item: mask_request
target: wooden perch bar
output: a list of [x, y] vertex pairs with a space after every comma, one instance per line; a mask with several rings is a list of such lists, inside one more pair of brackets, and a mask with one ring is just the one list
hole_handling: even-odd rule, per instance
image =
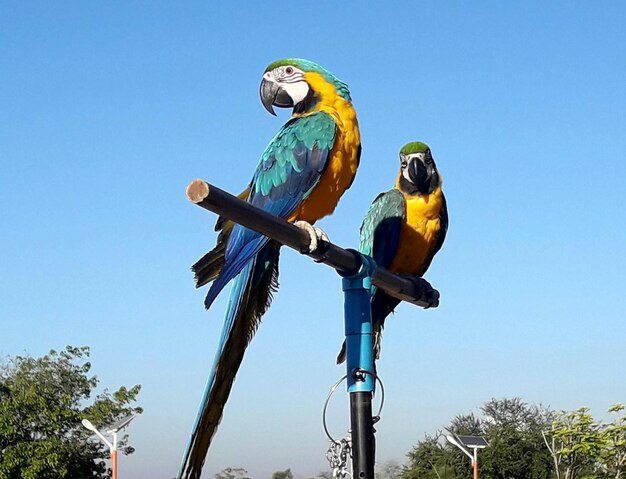
[[[360, 255], [353, 251], [342, 248], [331, 243], [326, 244], [313, 253], [308, 254], [310, 237], [305, 231], [282, 219], [274, 216], [200, 179], [196, 179], [189, 184], [186, 191], [188, 199], [195, 204], [260, 233], [332, 267], [344, 276], [349, 276], [357, 273], [361, 267]], [[425, 308], [439, 306], [439, 294], [425, 279], [394, 274], [377, 266], [372, 273], [372, 283], [394, 297]]]

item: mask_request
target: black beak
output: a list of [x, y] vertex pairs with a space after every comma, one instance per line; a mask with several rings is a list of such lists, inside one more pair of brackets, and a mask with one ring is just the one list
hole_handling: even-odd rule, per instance
[[284, 108], [294, 106], [293, 101], [287, 92], [282, 88], [276, 82], [267, 80], [264, 78], [261, 83], [260, 88], [260, 97], [263, 105], [269, 113], [275, 116], [276, 114], [274, 111], [273, 106]]
[[424, 184], [427, 180], [427, 171], [425, 166], [423, 162], [418, 158], [413, 158], [410, 162], [408, 166], [408, 174], [411, 181], [420, 191], [422, 191]]
[[438, 185], [439, 181], [438, 173], [432, 161], [426, 164], [420, 158], [413, 158], [408, 165], [408, 174], [411, 181], [420, 193], [425, 194], [429, 194], [433, 192]]

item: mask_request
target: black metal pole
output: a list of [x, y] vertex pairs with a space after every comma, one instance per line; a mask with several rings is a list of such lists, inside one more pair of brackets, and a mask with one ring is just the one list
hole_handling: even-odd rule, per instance
[[353, 477], [361, 479], [374, 479], [375, 450], [375, 443], [372, 414], [372, 392], [353, 392], [349, 394], [350, 398], [351, 433], [353, 457]]

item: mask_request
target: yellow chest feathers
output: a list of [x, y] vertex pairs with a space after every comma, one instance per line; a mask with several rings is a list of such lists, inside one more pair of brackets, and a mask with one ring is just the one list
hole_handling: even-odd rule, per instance
[[334, 146], [330, 152], [328, 165], [319, 182], [301, 206], [289, 220], [303, 220], [312, 223], [319, 219], [332, 213], [336, 207], [340, 198], [352, 183], [358, 166], [358, 159], [361, 140], [355, 110], [350, 103], [336, 93], [334, 86], [330, 85], [319, 73], [307, 73], [307, 81], [314, 89], [320, 98], [316, 111], [323, 111], [329, 114], [336, 122], [337, 128]]
[[404, 195], [406, 203], [406, 220], [401, 229], [399, 245], [395, 258], [389, 268], [390, 271], [404, 274], [423, 275], [433, 253], [433, 249], [437, 243], [441, 233], [441, 224], [440, 215], [443, 204], [443, 195], [440, 187], [429, 195], [419, 196]]

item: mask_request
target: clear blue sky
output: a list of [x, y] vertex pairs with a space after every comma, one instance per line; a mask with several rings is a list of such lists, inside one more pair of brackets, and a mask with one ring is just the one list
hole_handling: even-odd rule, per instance
[[[169, 479], [175, 474], [197, 408], [216, 345], [224, 308], [223, 297], [208, 313], [202, 309], [204, 291], [195, 291], [189, 266], [214, 244], [213, 215], [187, 203], [183, 190], [199, 176], [236, 193], [248, 182], [264, 147], [289, 115], [269, 116], [258, 101], [258, 87], [264, 67], [274, 60], [295, 55], [319, 62], [349, 84], [362, 128], [363, 156], [358, 176], [334, 215], [320, 224], [338, 245], [356, 246], [360, 222], [375, 195], [392, 186], [398, 165], [397, 152], [409, 140], [429, 142], [442, 174], [451, 217], [448, 239], [426, 276], [443, 294], [440, 308], [426, 311], [403, 305], [388, 323], [379, 368], [387, 389], [386, 407], [378, 427], [378, 461], [400, 460], [421, 437], [445, 425], [455, 414], [474, 410], [491, 397], [517, 396], [561, 410], [587, 406], [600, 417], [609, 405], [625, 400], [626, 330], [626, 39], [624, 2], [500, 2], [477, 2], [213, 2], [1, 2], [0, 7], [0, 205], [0, 355], [39, 354], [68, 344], [92, 346], [93, 370], [106, 388], [141, 383], [144, 412], [129, 428], [137, 453], [120, 461], [121, 477]], [[300, 479], [324, 469], [326, 444], [319, 415], [328, 389], [343, 373], [333, 362], [342, 338], [342, 298], [337, 274], [293, 252], [283, 252], [280, 291], [249, 350], [205, 468], [205, 478], [228, 466], [245, 467], [257, 479], [289, 466]], [[330, 426], [338, 435], [346, 432], [345, 400], [336, 400]]]

